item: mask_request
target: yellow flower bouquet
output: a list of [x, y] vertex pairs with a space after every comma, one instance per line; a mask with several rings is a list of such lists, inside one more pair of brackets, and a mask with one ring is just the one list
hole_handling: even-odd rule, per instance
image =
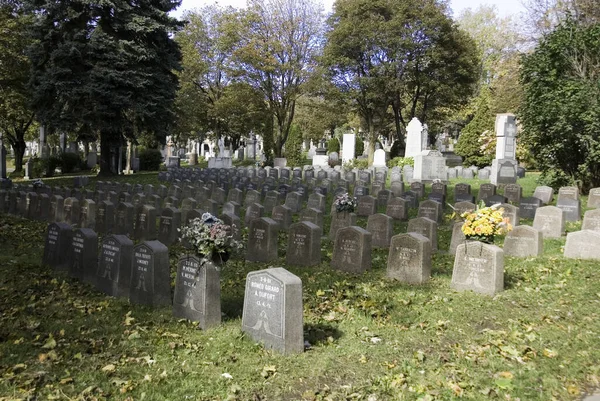
[[509, 223], [509, 219], [503, 216], [504, 209], [496, 205], [483, 208], [483, 203], [474, 211], [468, 211], [460, 215], [464, 220], [462, 227], [462, 231], [467, 240], [474, 240], [489, 243], [493, 243], [494, 239], [496, 235], [503, 235], [512, 230], [512, 227]]

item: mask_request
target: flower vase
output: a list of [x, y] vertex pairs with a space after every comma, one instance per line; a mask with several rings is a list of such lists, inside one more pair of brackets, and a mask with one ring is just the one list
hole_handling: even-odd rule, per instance
[[221, 267], [229, 260], [230, 256], [229, 252], [213, 252], [211, 255], [211, 260], [214, 264], [215, 266], [220, 267]]

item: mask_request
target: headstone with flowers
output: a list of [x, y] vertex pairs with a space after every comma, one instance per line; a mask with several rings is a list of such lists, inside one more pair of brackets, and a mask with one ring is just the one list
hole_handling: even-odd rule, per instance
[[338, 229], [356, 225], [357, 217], [354, 212], [357, 207], [358, 203], [356, 198], [351, 196], [347, 193], [337, 196], [333, 203], [331, 224], [330, 228], [329, 237], [331, 240], [335, 240], [336, 234]]

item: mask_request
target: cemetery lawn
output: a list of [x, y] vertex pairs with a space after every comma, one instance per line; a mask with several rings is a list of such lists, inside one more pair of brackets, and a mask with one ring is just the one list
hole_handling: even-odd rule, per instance
[[[408, 286], [385, 278], [387, 250], [374, 250], [371, 271], [358, 277], [331, 270], [332, 243], [322, 240], [322, 265], [308, 269], [285, 266], [285, 233], [280, 236], [278, 263], [267, 264], [232, 261], [222, 271], [222, 294], [223, 324], [203, 332], [192, 323], [173, 318], [169, 307], [154, 310], [103, 295], [91, 287], [40, 266], [46, 224], [0, 214], [0, 400], [322, 400], [576, 400], [600, 385], [600, 270], [597, 262], [565, 259], [562, 255], [565, 239], [545, 240], [543, 257], [523, 259], [505, 258], [505, 291], [492, 298], [469, 292], [459, 293], [449, 289], [454, 257], [442, 252], [433, 255], [431, 282], [421, 286]], [[303, 282], [305, 340], [311, 345], [304, 353], [286, 356], [265, 349], [241, 333], [241, 316], [246, 273], [271, 266], [282, 266], [299, 276]], [[448, 250], [451, 228], [449, 222], [439, 227], [439, 249]], [[526, 197], [531, 195], [535, 186], [535, 174], [519, 181]], [[155, 173], [118, 180], [158, 184]], [[181, 248], [170, 247], [172, 277]], [[406, 222], [396, 223], [394, 233], [406, 232]], [[459, 180], [471, 183], [475, 193], [480, 183], [476, 180]], [[567, 225], [568, 232], [580, 229], [579, 223]], [[357, 224], [366, 227], [364, 217]]]

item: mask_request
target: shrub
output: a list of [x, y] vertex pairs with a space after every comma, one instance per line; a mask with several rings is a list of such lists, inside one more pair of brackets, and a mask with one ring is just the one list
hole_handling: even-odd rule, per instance
[[366, 159], [354, 159], [347, 162], [343, 165], [344, 169], [349, 170], [356, 168], [360, 169], [364, 169], [368, 168], [368, 159], [364, 158]]
[[397, 167], [403, 167], [406, 165], [413, 166], [414, 168], [414, 159], [411, 157], [395, 157], [387, 162], [387, 166], [390, 168]]
[[334, 137], [335, 138], [330, 139], [327, 144], [327, 149], [329, 153], [334, 152], [340, 153], [340, 143], [338, 139]]
[[61, 170], [63, 174], [67, 173], [71, 173], [80, 168], [83, 162], [78, 153], [63, 152], [65, 153], [61, 153], [59, 157]]
[[38, 178], [45, 177], [52, 177], [56, 168], [62, 165], [62, 159], [58, 156], [52, 155], [45, 159], [41, 158], [33, 158], [32, 167], [32, 172], [31, 170], [32, 177]]
[[140, 166], [140, 170], [147, 171], [158, 171], [163, 160], [162, 154], [161, 154], [160, 150], [156, 149], [143, 149], [139, 154]]
[[402, 146], [401, 141], [397, 140], [395, 140], [390, 150], [390, 159], [393, 159], [399, 157], [403, 157], [405, 153], [405, 149]]
[[303, 161], [302, 152], [302, 132], [299, 126], [293, 123], [288, 138], [285, 145], [285, 156], [287, 160], [287, 165], [293, 167], [297, 166], [301, 166]]

